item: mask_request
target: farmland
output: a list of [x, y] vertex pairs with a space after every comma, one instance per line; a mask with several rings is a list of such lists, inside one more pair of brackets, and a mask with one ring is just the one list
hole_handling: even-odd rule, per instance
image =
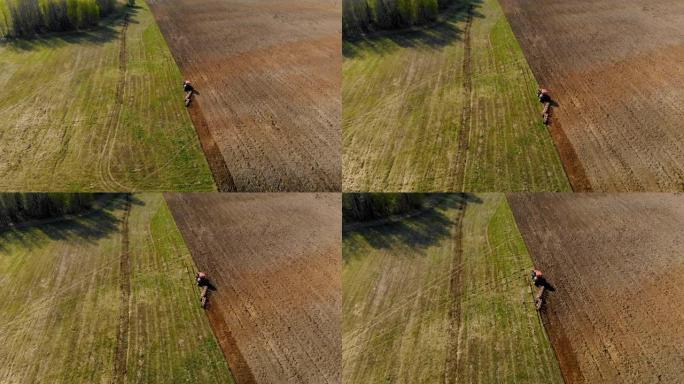
[[549, 295], [543, 314], [544, 322], [567, 384], [584, 383], [682, 383], [684, 378], [681, 368], [684, 363], [684, 310], [681, 304], [684, 293], [684, 241], [680, 233], [684, 220], [684, 196], [677, 194], [538, 194], [510, 195], [509, 199], [521, 232], [536, 266], [542, 270], [556, 290]]
[[198, 194], [166, 194], [168, 204], [198, 267], [208, 273], [217, 290], [211, 294], [207, 313], [237, 383], [340, 383], [340, 239], [340, 194]]
[[677, 0], [611, 0], [583, 1], [552, 0], [541, 3], [531, 0], [500, 0], [537, 80], [551, 91], [558, 104], [552, 126], [552, 133], [567, 166], [575, 164], [570, 176], [575, 190], [614, 191], [678, 191], [684, 189], [684, 134], [681, 129], [684, 116], [684, 71], [680, 68], [684, 57], [684, 3]]
[[559, 368], [536, 312], [527, 273], [532, 264], [505, 198], [499, 194], [450, 195], [435, 206], [396, 220], [376, 221], [344, 232], [342, 285], [343, 297], [343, 339], [342, 370], [344, 383], [389, 382], [393, 383], [478, 382], [517, 383], [562, 383]]
[[343, 102], [343, 184], [345, 191], [511, 191], [528, 190], [561, 191], [571, 189], [551, 137], [541, 121], [542, 108], [535, 96], [537, 84], [497, 0], [470, 1], [468, 6], [446, 10], [442, 21], [428, 26], [395, 32], [385, 32], [344, 43], [342, 98]]
[[198, 293], [193, 280], [194, 264], [161, 194], [149, 195], [119, 196], [111, 195], [105, 205], [79, 215], [28, 223], [0, 232], [0, 371], [0, 383], [124, 383], [181, 382], [232, 383], [233, 379], [206, 317], [198, 303]]
[[0, 102], [0, 150], [2, 154], [0, 165], [0, 190], [62, 191], [215, 190], [211, 173], [189, 116], [182, 103], [181, 75], [152, 16], [144, 2], [134, 8], [127, 10], [125, 16], [107, 19], [98, 27], [88, 31], [44, 36], [40, 38], [12, 40], [0, 43], [0, 87], [4, 90]]
[[177, 62], [186, 78], [192, 80], [199, 93], [189, 111], [218, 178], [231, 178], [233, 188], [242, 191], [340, 191], [340, 58], [341, 12], [339, 0], [154, 0], [149, 3]]

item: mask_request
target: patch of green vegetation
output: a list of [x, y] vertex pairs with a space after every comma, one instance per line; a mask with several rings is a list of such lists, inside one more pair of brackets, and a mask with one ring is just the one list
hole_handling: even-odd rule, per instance
[[122, 18], [113, 19], [93, 30], [26, 40], [14, 40], [0, 44], [0, 86], [5, 91], [0, 103], [0, 149], [3, 153], [3, 162], [0, 166], [0, 188], [6, 190], [70, 191], [77, 187], [81, 191], [122, 191], [215, 190], [215, 185], [190, 118], [183, 104], [182, 76], [147, 6], [142, 4], [129, 10], [124, 67], [120, 62], [124, 28]]
[[370, 226], [344, 234], [343, 241], [343, 380], [348, 383], [387, 382], [433, 383], [443, 381], [446, 376], [448, 382], [547, 383], [562, 383], [559, 367], [534, 308], [532, 291], [527, 280], [527, 270], [532, 264], [505, 197], [501, 193], [464, 196], [455, 195], [441, 203], [436, 209], [397, 223]]
[[194, 282], [195, 266], [189, 251], [162, 196], [155, 194], [136, 195], [142, 208], [131, 210], [130, 222], [131, 234], [130, 242], [132, 263], [131, 274], [132, 297], [131, 318], [131, 341], [129, 345], [129, 356], [140, 356], [128, 360], [128, 372], [135, 372], [138, 382], [177, 382], [234, 383], [225, 359], [213, 334], [207, 318], [199, 303], [199, 291]]
[[534, 294], [528, 279], [528, 272], [532, 267], [532, 261], [516, 224], [511, 210], [504, 196], [499, 194], [480, 195], [484, 204], [471, 206], [466, 211], [463, 222], [463, 261], [461, 273], [463, 280], [460, 299], [459, 366], [457, 382], [471, 380], [477, 377], [482, 382], [513, 383], [563, 383], [559, 366], [536, 311], [533, 300]]
[[[0, 319], [0, 354], [4, 362], [0, 366], [0, 379], [19, 384], [40, 382], [71, 383], [112, 382], [121, 306], [120, 266], [123, 249], [122, 225], [125, 203], [123, 197], [117, 197], [105, 208], [78, 218], [0, 232]], [[126, 382], [134, 383], [147, 382], [234, 383], [229, 369], [198, 300], [199, 294], [194, 283], [194, 264], [162, 196], [157, 194], [133, 195], [129, 221], [130, 294]]]
[[[467, 8], [453, 12], [447, 20], [429, 27], [379, 35], [357, 41], [344, 43], [343, 84], [343, 183], [346, 191], [426, 192], [433, 191], [569, 191], [570, 187], [552, 139], [541, 121], [541, 106], [535, 99], [536, 82], [521, 50], [496, 0], [486, 0], [474, 5], [470, 28], [469, 51], [465, 50]], [[470, 74], [464, 73], [465, 52], [469, 52]], [[471, 87], [467, 93], [465, 76], [469, 76]], [[467, 138], [467, 145], [461, 142], [461, 135]]]
[[0, 377], [5, 381], [15, 383], [30, 383], [43, 382], [66, 383], [106, 382], [111, 380], [113, 355], [119, 306], [119, 296], [117, 274], [118, 256], [120, 252], [120, 238], [110, 231], [120, 217], [107, 211], [79, 219], [4, 231], [0, 233], [0, 337], [0, 356], [4, 357], [0, 369]]

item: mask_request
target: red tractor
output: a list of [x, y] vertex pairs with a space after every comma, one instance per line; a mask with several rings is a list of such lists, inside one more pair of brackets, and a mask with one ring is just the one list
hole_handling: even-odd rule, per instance
[[543, 114], [543, 124], [548, 125], [550, 121], [551, 113], [552, 100], [550, 96], [549, 90], [540, 87], [537, 91], [537, 96], [540, 102], [544, 105]]
[[185, 105], [187, 108], [191, 104], [192, 98], [195, 92], [194, 88], [189, 80], [185, 80], [183, 84], [183, 90], [185, 94]]
[[540, 288], [535, 298], [535, 306], [538, 311], [542, 309], [544, 302], [544, 295], [548, 284], [541, 271], [534, 268], [531, 273], [532, 282], [536, 287]]
[[196, 275], [196, 281], [198, 286], [201, 290], [200, 301], [202, 308], [206, 309], [208, 303], [209, 297], [209, 293], [212, 287], [213, 287], [208, 278], [205, 272], [198, 272]]

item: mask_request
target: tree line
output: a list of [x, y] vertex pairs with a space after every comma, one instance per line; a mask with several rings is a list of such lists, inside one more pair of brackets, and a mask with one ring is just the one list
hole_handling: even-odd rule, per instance
[[77, 213], [90, 209], [97, 197], [95, 194], [81, 193], [76, 194], [66, 193], [0, 193], [0, 227], [35, 219], [42, 219]]
[[398, 29], [426, 23], [436, 20], [441, 10], [457, 2], [464, 2], [464, 0], [343, 0], [343, 37], [356, 37], [375, 30]]
[[346, 223], [375, 220], [398, 214], [406, 213], [423, 207], [428, 199], [428, 195], [419, 193], [349, 193], [342, 196], [343, 221]]
[[0, 0], [0, 37], [24, 37], [47, 32], [59, 32], [83, 29], [96, 25], [101, 18], [115, 11], [117, 0]]

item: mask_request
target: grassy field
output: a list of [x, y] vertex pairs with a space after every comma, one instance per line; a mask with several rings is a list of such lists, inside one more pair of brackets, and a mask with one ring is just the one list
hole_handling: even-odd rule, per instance
[[343, 241], [343, 377], [346, 383], [433, 383], [437, 382], [562, 383], [559, 368], [534, 308], [532, 292], [527, 280], [527, 271], [532, 263], [504, 195], [487, 194], [463, 197], [454, 196], [434, 209], [428, 209], [421, 214], [395, 223], [373, 226], [344, 234]]
[[450, 11], [444, 22], [413, 30], [381, 34], [366, 39], [344, 42], [343, 86], [343, 179], [345, 191], [459, 191], [528, 190], [561, 191], [571, 189], [551, 138], [541, 121], [541, 106], [536, 99], [537, 84], [497, 0], [473, 0], [470, 16], [467, 7]]
[[0, 189], [7, 190], [71, 191], [214, 190], [213, 180], [193, 126], [183, 104], [181, 75], [155, 22], [145, 3], [139, 0], [137, 7], [128, 11], [127, 23], [123, 17], [102, 22], [100, 27], [88, 32], [62, 34], [29, 40], [18, 40], [0, 43], [0, 88], [4, 89], [0, 102], [0, 150], [3, 154], [0, 166]]
[[[115, 198], [103, 209], [78, 217], [0, 232], [0, 368], [0, 382], [15, 383], [112, 383], [186, 382], [229, 383], [233, 382], [225, 360], [198, 301], [199, 294], [193, 283], [193, 261], [162, 197], [156, 194], [133, 196], [128, 214], [125, 198]], [[128, 263], [123, 267], [124, 254]]]

